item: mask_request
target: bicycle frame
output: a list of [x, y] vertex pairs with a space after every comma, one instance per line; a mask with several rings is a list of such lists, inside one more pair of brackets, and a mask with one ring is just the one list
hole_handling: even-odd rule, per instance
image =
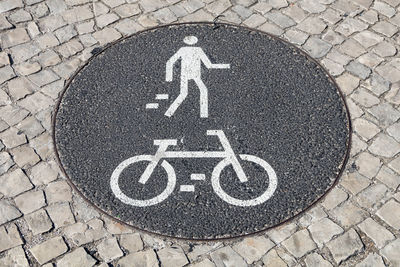
[[173, 146], [177, 144], [177, 139], [164, 139], [154, 140], [154, 145], [158, 146], [157, 150], [151, 161], [139, 179], [139, 183], [145, 184], [148, 180], [161, 159], [166, 158], [226, 158], [229, 160], [238, 176], [239, 180], [242, 182], [246, 182], [247, 178], [242, 167], [241, 166], [226, 136], [222, 130], [207, 130], [206, 134], [210, 136], [214, 135], [218, 137], [222, 146], [224, 150], [222, 151], [182, 151], [184, 152], [176, 151], [167, 151], [169, 146]]

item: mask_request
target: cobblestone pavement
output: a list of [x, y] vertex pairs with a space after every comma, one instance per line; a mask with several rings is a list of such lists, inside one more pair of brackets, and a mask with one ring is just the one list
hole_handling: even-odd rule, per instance
[[[400, 59], [397, 54], [400, 47], [400, 0], [300, 0], [270, 0], [265, 2], [253, 0], [165, 0], [0, 0], [0, 28], [1, 32], [0, 77], [0, 266], [94, 266], [199, 266], [400, 266]], [[76, 69], [91, 57], [93, 49], [150, 27], [176, 22], [199, 21], [211, 21], [222, 13], [218, 20], [251, 27], [277, 35], [300, 47], [323, 64], [335, 78], [345, 95], [351, 114], [354, 130], [351, 157], [338, 185], [318, 204], [304, 214], [279, 227], [255, 236], [235, 240], [205, 243], [165, 239], [130, 229], [107, 218], [92, 208], [71, 189], [56, 163], [51, 137], [51, 118], [55, 104], [65, 83]]]

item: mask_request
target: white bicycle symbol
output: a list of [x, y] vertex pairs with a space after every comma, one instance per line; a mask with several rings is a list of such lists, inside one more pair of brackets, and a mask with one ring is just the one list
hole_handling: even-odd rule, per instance
[[[212, 172], [211, 181], [212, 187], [216, 194], [223, 200], [231, 205], [242, 206], [255, 206], [263, 203], [272, 197], [277, 187], [277, 179], [275, 171], [267, 162], [260, 158], [252, 155], [244, 154], [239, 155], [240, 159], [260, 165], [268, 173], [269, 184], [267, 190], [259, 196], [253, 199], [243, 200], [235, 198], [227, 194], [222, 188], [220, 184], [220, 174], [225, 167], [232, 165], [234, 170], [239, 178], [240, 182], [247, 182], [248, 180], [245, 173], [226, 136], [222, 130], [208, 130], [207, 135], [214, 135], [218, 137], [224, 150], [222, 151], [167, 151], [168, 147], [176, 145], [177, 139], [168, 139], [154, 140], [154, 145], [158, 146], [157, 152], [153, 155], [140, 155], [129, 158], [120, 163], [113, 172], [111, 177], [110, 184], [112, 191], [119, 200], [126, 204], [134, 206], [143, 207], [155, 205], [165, 200], [173, 192], [176, 185], [176, 176], [174, 168], [164, 159], [169, 158], [223, 158], [215, 167]], [[144, 200], [132, 199], [122, 192], [119, 186], [119, 178], [124, 169], [133, 164], [142, 161], [150, 161], [138, 182], [145, 185], [151, 175], [162, 158], [161, 166], [165, 169], [168, 176], [168, 180], [167, 185], [163, 192], [153, 198]]]

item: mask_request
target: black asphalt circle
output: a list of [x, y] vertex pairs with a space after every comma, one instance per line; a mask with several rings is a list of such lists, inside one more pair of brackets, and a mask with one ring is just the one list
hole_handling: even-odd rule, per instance
[[351, 129], [347, 108], [338, 87], [322, 67], [297, 48], [277, 38], [255, 30], [231, 25], [199, 23], [171, 25], [144, 31], [109, 46], [91, 60], [73, 77], [63, 93], [54, 120], [54, 140], [61, 166], [77, 190], [95, 206], [116, 219], [142, 230], [173, 237], [191, 239], [210, 239], [236, 237], [253, 233], [278, 225], [305, 210], [327, 193], [339, 177], [347, 160]]

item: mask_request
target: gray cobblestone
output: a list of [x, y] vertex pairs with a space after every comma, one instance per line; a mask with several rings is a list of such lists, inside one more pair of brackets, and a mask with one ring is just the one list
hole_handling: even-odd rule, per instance
[[292, 26], [296, 24], [294, 21], [287, 16], [282, 14], [279, 12], [270, 12], [264, 15], [266, 18], [280, 27], [284, 29]]
[[374, 154], [379, 156], [388, 157], [392, 157], [396, 155], [396, 154], [400, 152], [400, 144], [394, 140], [394, 139], [389, 136], [385, 134], [382, 133], [378, 135], [378, 136], [373, 142], [369, 148], [369, 151]]
[[236, 244], [233, 248], [237, 253], [245, 259], [248, 264], [251, 264], [261, 259], [262, 256], [266, 254], [269, 250], [275, 246], [273, 242], [266, 238], [262, 236], [257, 236], [259, 237], [249, 237]]
[[398, 32], [398, 29], [393, 25], [385, 21], [381, 21], [377, 23], [371, 28], [375, 31], [384, 35], [388, 37], [392, 37], [394, 34]]
[[[0, 225], [4, 225], [3, 224], [11, 221], [22, 216], [21, 212], [15, 207], [7, 201], [5, 200], [0, 200]], [[0, 240], [3, 240], [1, 237]]]
[[229, 246], [225, 246], [225, 247], [219, 249], [215, 251], [210, 254], [213, 261], [217, 267], [243, 267], [247, 266], [246, 262], [230, 247]]
[[307, 253], [315, 249], [316, 248], [316, 244], [314, 242], [311, 238], [308, 231], [306, 230], [300, 230], [294, 234], [286, 240], [282, 242], [282, 244], [290, 253], [296, 257], [300, 258], [301, 257]]
[[379, 224], [371, 218], [367, 218], [367, 219], [358, 225], [358, 226], [366, 235], [372, 239], [378, 248], [382, 248], [383, 247], [390, 241], [396, 238], [395, 237], [395, 236], [385, 228]]
[[160, 260], [162, 266], [169, 267], [181, 267], [189, 263], [184, 252], [181, 247], [175, 245], [167, 248], [164, 248], [157, 252], [157, 254]]
[[48, 213], [56, 228], [62, 227], [75, 223], [75, 220], [70, 207], [68, 203], [61, 203], [59, 204], [55, 204], [48, 207], [46, 209]]
[[27, 142], [25, 134], [19, 132], [16, 128], [12, 127], [10, 127], [10, 128], [0, 133], [0, 138], [5, 146], [10, 149], [26, 143]]
[[340, 234], [344, 232], [344, 231], [341, 227], [336, 224], [331, 220], [327, 218], [324, 218], [319, 221], [316, 222], [310, 226], [308, 228], [310, 232], [313, 239], [319, 247], [321, 247], [335, 236]]
[[262, 258], [262, 260], [265, 266], [283, 267], [287, 267], [287, 265], [279, 256], [275, 249], [271, 250]]
[[0, 13], [6, 12], [12, 10], [13, 10], [19, 7], [23, 7], [23, 3], [22, 0], [4, 0], [0, 2]]
[[144, 246], [143, 247], [143, 242], [139, 234], [140, 233], [133, 233], [131, 234], [127, 234], [121, 235], [120, 241], [120, 245], [131, 253], [133, 253], [142, 250]]
[[350, 229], [349, 231], [328, 243], [327, 246], [331, 252], [334, 259], [338, 264], [345, 260], [351, 256], [359, 252], [363, 249], [363, 244], [359, 236], [355, 230], [354, 229]]
[[10, 66], [5, 66], [1, 68], [0, 69], [0, 84], [5, 82], [11, 79], [16, 76], [16, 75], [12, 67]]
[[383, 206], [378, 210], [376, 214], [389, 225], [396, 229], [400, 229], [400, 220], [398, 220], [398, 219], [400, 215], [400, 204], [394, 200], [390, 200]]
[[365, 79], [370, 75], [371, 71], [369, 68], [362, 64], [356, 61], [352, 61], [346, 66], [346, 70], [347, 70], [352, 74], [357, 76], [361, 79]]
[[86, 252], [84, 248], [78, 248], [73, 251], [67, 254], [57, 261], [57, 266], [59, 267], [80, 266], [90, 267], [96, 264], [96, 260]]
[[325, 11], [326, 8], [325, 5], [321, 4], [321, 3], [310, 0], [304, 0], [300, 1], [300, 7], [310, 13], [320, 13], [324, 11]]
[[381, 250], [381, 254], [389, 261], [394, 265], [392, 266], [396, 266], [400, 265], [400, 260], [398, 256], [398, 252], [400, 249], [400, 240], [398, 239], [396, 239], [396, 240], [389, 244], [384, 248]]
[[304, 45], [303, 47], [312, 57], [316, 58], [320, 58], [327, 54], [331, 48], [332, 46], [328, 43], [318, 38], [314, 37], [310, 37]]
[[307, 266], [311, 266], [328, 267], [332, 267], [333, 265], [331, 264], [320, 255], [316, 253], [314, 253], [307, 255], [307, 257], [305, 258], [305, 262]]
[[359, 208], [349, 201], [347, 201], [342, 205], [336, 208], [329, 212], [336, 221], [340, 223], [341, 226], [347, 227], [351, 226], [360, 222], [368, 216], [368, 213], [363, 210]]
[[279, 27], [271, 23], [266, 22], [258, 28], [260, 30], [274, 35], [279, 36], [285, 32]]
[[123, 256], [123, 253], [119, 246], [116, 238], [114, 237], [115, 238], [111, 238], [103, 240], [97, 247], [98, 252], [100, 256], [105, 262], [109, 262]]
[[63, 254], [68, 250], [68, 248], [64, 241], [62, 237], [55, 237], [53, 238], [48, 240], [38, 245], [37, 245], [30, 249], [30, 251], [39, 263], [39, 264], [43, 264], [53, 259], [54, 258]]
[[373, 51], [378, 55], [382, 57], [386, 57], [393, 56], [395, 55], [397, 51], [395, 47], [391, 44], [387, 42], [381, 42], [375, 47], [374, 47]]
[[33, 187], [28, 178], [21, 170], [22, 169], [17, 169], [13, 171], [0, 176], [0, 193], [7, 197], [13, 197], [18, 195], [29, 190]]
[[39, 191], [29, 191], [18, 196], [14, 199], [17, 206], [19, 210], [25, 214], [27, 214], [37, 210], [45, 206], [46, 204], [43, 191], [41, 190], [37, 190]]
[[3, 33], [1, 36], [2, 46], [4, 48], [6, 48], [14, 46], [25, 43], [31, 40], [28, 34], [24, 28], [17, 28], [13, 30], [12, 30], [7, 33]]
[[41, 68], [39, 64], [40, 63], [34, 62], [33, 63], [27, 62], [23, 62], [23, 63], [16, 65], [15, 64], [14, 70], [15, 68], [16, 72], [23, 76], [25, 76], [38, 72]]
[[1, 175], [7, 172], [14, 164], [14, 163], [10, 155], [6, 152], [0, 152], [0, 175]]
[[5, 253], [4, 257], [0, 259], [0, 265], [5, 266], [12, 266], [25, 267], [29, 267], [29, 264], [26, 258], [24, 250], [21, 246], [19, 246], [9, 250]]
[[307, 16], [305, 12], [301, 8], [296, 5], [289, 5], [288, 7], [283, 10], [283, 13], [291, 18], [296, 22], [298, 23], [304, 20]]
[[37, 211], [27, 215], [24, 217], [33, 235], [41, 234], [48, 231], [52, 228], [52, 223], [49, 217], [44, 209], [41, 209]]
[[2, 252], [11, 248], [13, 248], [23, 244], [23, 240], [21, 239], [19, 231], [16, 225], [15, 224], [11, 224], [6, 227], [4, 226], [0, 226], [0, 252]]
[[323, 32], [326, 27], [326, 25], [323, 21], [318, 18], [312, 17], [308, 17], [297, 25], [296, 27], [300, 30], [301, 30], [310, 34], [319, 34]]
[[117, 264], [122, 267], [139, 267], [144, 266], [148, 267], [159, 266], [159, 265], [156, 254], [153, 250], [149, 249], [149, 250], [142, 251], [131, 254], [128, 255], [120, 259]]
[[334, 208], [343, 202], [348, 199], [348, 194], [341, 189], [336, 187], [337, 188], [333, 188], [325, 197], [322, 203], [321, 204], [325, 209], [330, 210]]

